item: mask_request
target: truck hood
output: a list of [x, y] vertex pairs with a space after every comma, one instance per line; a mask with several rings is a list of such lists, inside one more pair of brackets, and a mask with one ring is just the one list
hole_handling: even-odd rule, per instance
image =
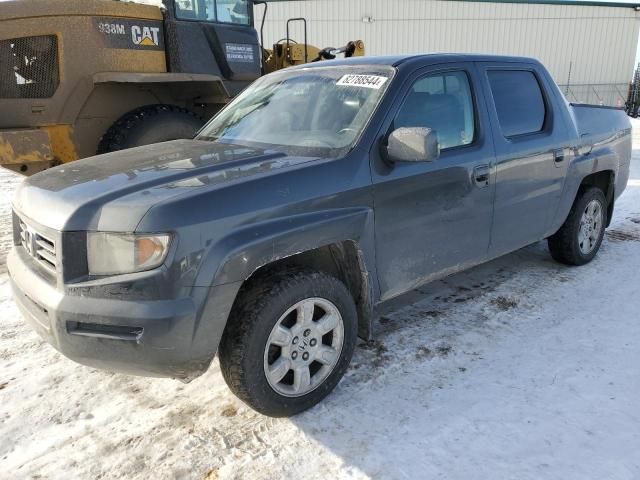
[[156, 204], [199, 188], [217, 188], [242, 179], [269, 174], [275, 171], [315, 160], [309, 157], [293, 157], [280, 153], [241, 146], [193, 140], [177, 140], [93, 157], [54, 168], [28, 178], [18, 188], [13, 201], [14, 210], [39, 224], [60, 231], [98, 230], [103, 231], [134, 231], [145, 213]]

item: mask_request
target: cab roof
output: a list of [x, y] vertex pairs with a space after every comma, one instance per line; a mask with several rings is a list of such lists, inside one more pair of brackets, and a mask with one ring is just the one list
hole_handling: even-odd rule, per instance
[[513, 63], [539, 63], [537, 59], [526, 57], [480, 54], [456, 53], [426, 53], [424, 54], [415, 54], [384, 56], [373, 56], [355, 57], [310, 63], [297, 66], [296, 69], [325, 67], [330, 66], [364, 66], [368, 65], [373, 66], [385, 66], [398, 67], [404, 64], [410, 64], [420, 63], [426, 65], [457, 62], [490, 62]]

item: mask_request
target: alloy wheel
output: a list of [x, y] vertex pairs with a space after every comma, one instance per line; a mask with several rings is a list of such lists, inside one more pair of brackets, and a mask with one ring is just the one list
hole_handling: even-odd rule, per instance
[[278, 319], [268, 339], [264, 354], [264, 371], [269, 385], [279, 394], [289, 397], [299, 397], [307, 394], [320, 386], [332, 372], [339, 361], [344, 341], [344, 321], [338, 309], [331, 301], [320, 298], [307, 298], [292, 306]]

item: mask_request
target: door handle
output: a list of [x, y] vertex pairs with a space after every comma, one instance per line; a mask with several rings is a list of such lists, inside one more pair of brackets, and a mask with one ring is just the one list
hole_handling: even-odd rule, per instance
[[553, 154], [554, 158], [554, 161], [556, 165], [564, 161], [565, 159], [565, 149], [557, 149], [559, 150], [554, 150]]
[[476, 185], [482, 188], [489, 186], [490, 174], [490, 169], [489, 165], [479, 165], [474, 168], [474, 178]]

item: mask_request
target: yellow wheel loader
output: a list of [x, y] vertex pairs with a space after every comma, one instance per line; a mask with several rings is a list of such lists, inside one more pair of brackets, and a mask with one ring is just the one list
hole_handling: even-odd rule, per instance
[[263, 49], [255, 26], [252, 0], [163, 0], [163, 7], [108, 0], [16, 0], [0, 3], [0, 166], [28, 175], [59, 164], [102, 153], [174, 139], [192, 137], [205, 121], [250, 83], [265, 73], [293, 65], [332, 58], [340, 53], [346, 56], [364, 55], [364, 45], [359, 40], [339, 49], [318, 49], [306, 44], [297, 44], [289, 36], [289, 22], [305, 20], [294, 19], [287, 23], [287, 37], [269, 49]]

